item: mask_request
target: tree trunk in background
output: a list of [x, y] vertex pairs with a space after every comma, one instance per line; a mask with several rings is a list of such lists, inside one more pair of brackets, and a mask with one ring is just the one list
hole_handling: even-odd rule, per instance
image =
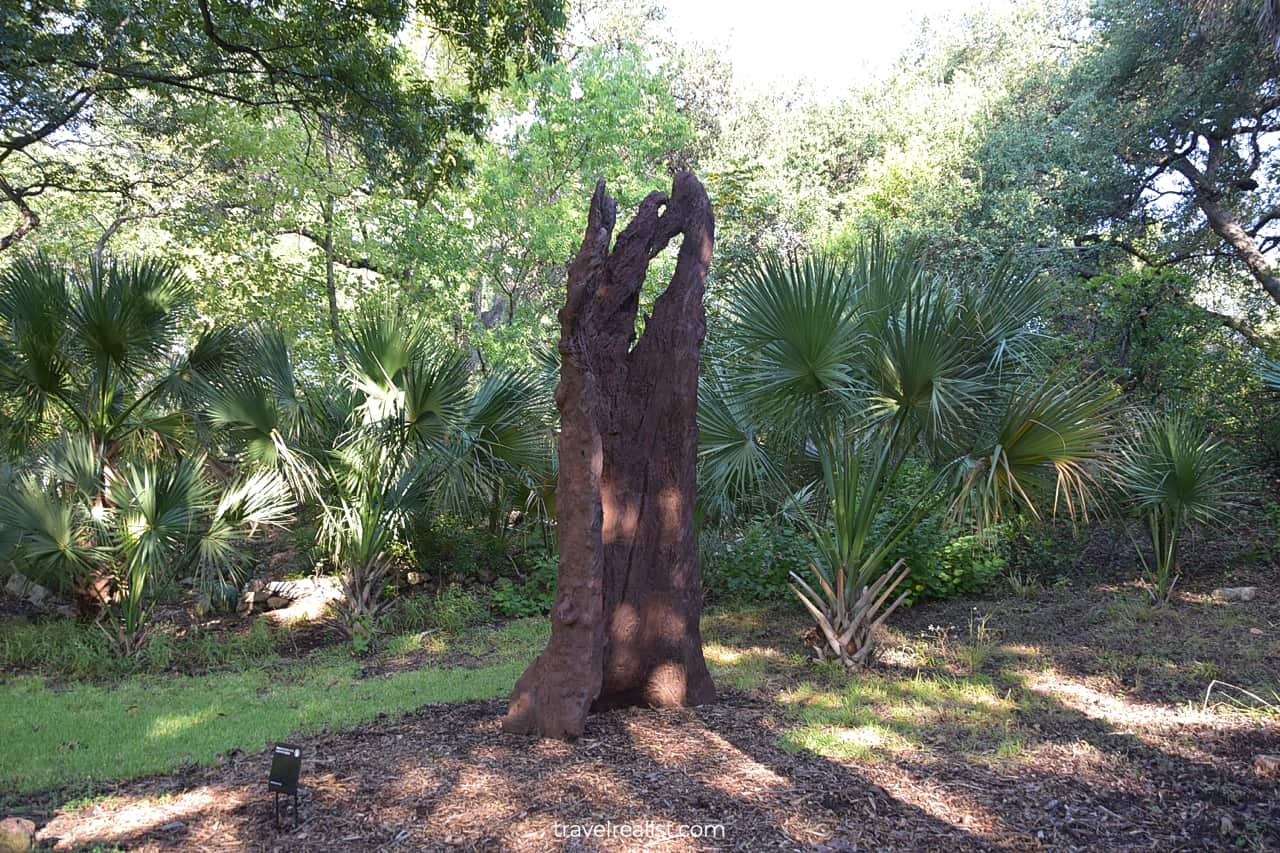
[[[702, 704], [716, 697], [703, 657], [700, 631], [701, 583], [695, 522], [698, 364], [705, 331], [703, 291], [714, 242], [714, 220], [705, 189], [690, 173], [677, 173], [671, 196], [651, 192], [610, 253], [617, 206], [600, 181], [591, 202], [584, 242], [569, 271], [567, 302], [561, 312], [561, 376], [555, 399], [561, 415], [557, 500], [559, 579], [550, 644], [517, 683], [504, 724], [506, 731], [566, 739], [581, 735], [588, 711], [633, 705], [664, 707]], [[637, 343], [634, 331], [640, 293], [650, 261], [678, 234], [684, 235], [675, 272]]]
[[341, 352], [342, 336], [336, 292], [333, 222], [334, 199], [331, 193], [326, 192], [322, 210], [324, 228], [323, 237], [323, 248], [325, 255], [325, 281], [327, 298], [329, 323], [335, 346]]
[[336, 291], [334, 232], [334, 216], [335, 198], [331, 187], [334, 174], [334, 168], [332, 152], [332, 141], [328, 122], [321, 122], [321, 134], [323, 138], [327, 179], [322, 207], [322, 213], [324, 229], [323, 236], [323, 248], [325, 255], [325, 279], [330, 325], [335, 347], [340, 353], [342, 349], [342, 337]]
[[1183, 175], [1192, 187], [1197, 203], [1215, 234], [1230, 246], [1274, 302], [1280, 305], [1280, 274], [1258, 247], [1254, 239], [1236, 217], [1222, 202], [1222, 190], [1188, 159], [1184, 157], [1172, 164], [1174, 169]]

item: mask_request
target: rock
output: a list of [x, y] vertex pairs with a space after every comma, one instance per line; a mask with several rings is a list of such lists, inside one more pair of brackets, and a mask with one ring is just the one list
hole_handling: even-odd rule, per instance
[[36, 827], [32, 821], [22, 818], [10, 817], [0, 822], [0, 853], [25, 853], [33, 848]]
[[274, 572], [291, 565], [296, 560], [297, 556], [295, 552], [288, 550], [275, 553], [269, 558], [268, 563], [269, 568]]
[[269, 596], [266, 601], [266, 609], [271, 610], [281, 609], [287, 607], [292, 603], [291, 599], [280, 596]]
[[270, 593], [264, 589], [252, 592], [252, 603], [257, 604], [264, 604], [272, 597]]
[[313, 620], [323, 617], [331, 602], [341, 598], [343, 594], [340, 579], [331, 577], [311, 577], [285, 581], [278, 581], [267, 584], [266, 588], [271, 595], [288, 599], [287, 605], [277, 610], [270, 611], [269, 615], [272, 620], [282, 624]]
[[176, 820], [162, 825], [158, 828], [160, 832], [172, 832], [185, 827], [185, 822], [178, 820]]
[[51, 594], [50, 590], [40, 584], [31, 583], [28, 588], [26, 594], [26, 600], [34, 606], [41, 606], [50, 598]]
[[1219, 600], [1229, 602], [1246, 602], [1253, 601], [1257, 595], [1257, 587], [1240, 587], [1236, 588], [1220, 588], [1213, 591], [1213, 597]]
[[29, 588], [33, 584], [26, 576], [20, 573], [14, 573], [9, 579], [5, 587], [6, 592], [17, 597], [25, 597]]
[[1255, 757], [1254, 764], [1254, 770], [1257, 775], [1264, 778], [1275, 779], [1280, 779], [1280, 755], [1272, 754], [1260, 754]]

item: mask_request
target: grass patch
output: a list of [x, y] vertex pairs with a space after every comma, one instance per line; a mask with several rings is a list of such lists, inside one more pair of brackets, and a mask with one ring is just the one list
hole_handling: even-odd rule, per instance
[[137, 656], [124, 659], [113, 650], [105, 633], [98, 625], [66, 619], [29, 623], [21, 619], [0, 622], [0, 670], [5, 670], [81, 680], [106, 681], [145, 672], [158, 673], [175, 669], [188, 672], [198, 672], [224, 668], [242, 669], [256, 667], [264, 657], [270, 657], [288, 637], [289, 628], [278, 628], [263, 620], [254, 621], [247, 630], [236, 633], [227, 632], [189, 631], [179, 636], [170, 629], [156, 627]]
[[449, 644], [454, 650], [483, 651], [487, 656], [484, 667], [417, 669], [374, 678], [359, 677], [367, 661], [352, 660], [340, 650], [326, 650], [295, 661], [274, 660], [256, 669], [183, 676], [134, 675], [113, 685], [90, 684], [58, 685], [40, 676], [24, 675], [10, 679], [0, 693], [0, 791], [25, 792], [73, 784], [92, 789], [93, 785], [167, 771], [190, 764], [207, 765], [229, 750], [256, 750], [288, 736], [326, 729], [339, 730], [386, 714], [396, 715], [428, 705], [505, 696], [548, 634], [543, 620], [523, 620], [458, 638]]
[[975, 756], [1015, 755], [1022, 750], [1016, 717], [1017, 705], [1010, 691], [1002, 695], [991, 681], [982, 677], [966, 678], [922, 674], [898, 678], [868, 671], [855, 679], [834, 677], [822, 683], [807, 682], [776, 697], [795, 722], [781, 737], [785, 748], [808, 749], [828, 757], [863, 761], [885, 759], [903, 751], [926, 750], [944, 742], [949, 750]]
[[496, 627], [485, 627], [459, 636], [453, 647], [453, 651], [484, 658], [491, 663], [496, 658], [529, 661], [542, 651], [550, 637], [550, 621], [544, 618], [526, 618], [508, 622]]

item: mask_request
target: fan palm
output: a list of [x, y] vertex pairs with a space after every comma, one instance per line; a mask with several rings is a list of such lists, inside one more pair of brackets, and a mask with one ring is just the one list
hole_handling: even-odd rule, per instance
[[[120, 560], [137, 563], [136, 575], [152, 571], [158, 549], [147, 544], [146, 559], [126, 555], [117, 531], [103, 521], [123, 511], [117, 501], [124, 495], [160, 497], [176, 470], [177, 457], [197, 426], [189, 414], [217, 377], [234, 367], [239, 336], [232, 330], [207, 331], [188, 344], [183, 337], [192, 292], [185, 278], [171, 265], [150, 260], [90, 262], [83, 271], [65, 268], [40, 255], [17, 260], [0, 278], [0, 429], [27, 479], [7, 505], [13, 525], [22, 532], [22, 552], [47, 569], [56, 567], [78, 587], [80, 604], [98, 609], [107, 604], [101, 593], [114, 587], [141, 595], [146, 583], [123, 581]], [[145, 474], [138, 493], [120, 493], [121, 485]]]
[[66, 431], [88, 438], [101, 474], [117, 455], [139, 445], [174, 444], [188, 424], [175, 403], [186, 402], [203, 390], [205, 380], [226, 369], [233, 356], [235, 335], [231, 330], [209, 330], [188, 346], [183, 345], [184, 315], [191, 300], [190, 286], [175, 266], [150, 260], [91, 262], [83, 273], [61, 267], [43, 255], [18, 260], [0, 276], [0, 398], [4, 421], [0, 424], [14, 453], [30, 452], [40, 441]]
[[[828, 510], [807, 519], [821, 553], [808, 579], [793, 575], [793, 589], [817, 623], [825, 642], [820, 652], [855, 667], [868, 660], [875, 628], [907, 595], [892, 596], [910, 569], [900, 563], [886, 568], [887, 556], [918, 520], [949, 501], [955, 517], [984, 522], [1051, 492], [1071, 512], [1082, 508], [1110, 442], [1110, 392], [1089, 383], [1068, 388], [1037, 371], [1038, 336], [1033, 325], [1045, 297], [1035, 278], [1016, 276], [1007, 265], [983, 283], [966, 283], [928, 274], [916, 246], [894, 247], [878, 236], [864, 243], [847, 266], [817, 255], [806, 260], [771, 258], [735, 280], [730, 296], [727, 355], [714, 370], [706, 407], [713, 415], [710, 442], [703, 442], [703, 484], [713, 490], [707, 501], [732, 500], [732, 492], [769, 489], [777, 466], [766, 466], [756, 458], [756, 435], [785, 436], [798, 455], [816, 455]], [[905, 515], [877, 536], [875, 523], [904, 463], [914, 454], [929, 458], [940, 473]]]
[[0, 525], [16, 533], [12, 558], [32, 574], [58, 580], [91, 578], [110, 587], [101, 591], [111, 606], [100, 622], [123, 653], [132, 654], [145, 638], [155, 580], [183, 571], [194, 571], [201, 590], [213, 590], [238, 574], [245, 556], [239, 543], [260, 526], [283, 526], [293, 503], [281, 479], [269, 473], [251, 474], [220, 490], [208, 482], [204, 457], [188, 457], [172, 465], [149, 462], [126, 462], [108, 471], [105, 493], [98, 492], [93, 449], [80, 437], [68, 441], [47, 471], [49, 482], [30, 474], [0, 498]]
[[1272, 361], [1266, 360], [1262, 366], [1261, 375], [1264, 383], [1267, 387], [1276, 392], [1280, 392], [1280, 361]]
[[1234, 504], [1239, 473], [1232, 461], [1231, 453], [1203, 427], [1182, 413], [1175, 412], [1164, 416], [1144, 415], [1139, 418], [1136, 432], [1123, 443], [1116, 470], [1117, 481], [1136, 510], [1146, 518], [1154, 559], [1149, 563], [1139, 549], [1139, 554], [1154, 598], [1160, 602], [1168, 602], [1180, 573], [1180, 538], [1189, 526], [1228, 523]]
[[462, 352], [436, 346], [420, 325], [388, 311], [362, 311], [343, 341], [341, 382], [335, 389], [304, 389], [297, 385], [286, 346], [278, 333], [254, 332], [271, 344], [260, 347], [268, 364], [247, 369], [250, 379], [219, 383], [209, 405], [209, 417], [250, 467], [278, 471], [293, 483], [299, 500], [314, 501], [320, 514], [320, 542], [343, 575], [347, 595], [339, 611], [340, 623], [360, 649], [367, 646], [383, 608], [381, 593], [388, 565], [387, 548], [409, 519], [432, 508], [459, 511], [484, 501], [495, 512], [505, 494], [522, 490], [533, 496], [551, 464], [547, 409], [538, 379], [531, 374], [498, 370], [474, 383]]

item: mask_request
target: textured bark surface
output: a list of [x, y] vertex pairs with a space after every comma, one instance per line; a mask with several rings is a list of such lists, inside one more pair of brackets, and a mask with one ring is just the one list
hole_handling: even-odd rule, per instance
[[[716, 697], [703, 657], [700, 630], [701, 584], [695, 523], [698, 364], [705, 331], [703, 291], [714, 243], [714, 221], [705, 190], [694, 176], [678, 173], [671, 194], [651, 193], [610, 251], [617, 206], [600, 181], [591, 202], [584, 242], [569, 271], [567, 300], [561, 312], [561, 375], [556, 397], [561, 419], [557, 515], [559, 539], [559, 579], [550, 644], [517, 683], [504, 724], [505, 730], [567, 739], [581, 735], [588, 711], [630, 705], [662, 707], [703, 704]], [[678, 234], [683, 235], [675, 272], [636, 341], [635, 325], [640, 293], [650, 261]]]

